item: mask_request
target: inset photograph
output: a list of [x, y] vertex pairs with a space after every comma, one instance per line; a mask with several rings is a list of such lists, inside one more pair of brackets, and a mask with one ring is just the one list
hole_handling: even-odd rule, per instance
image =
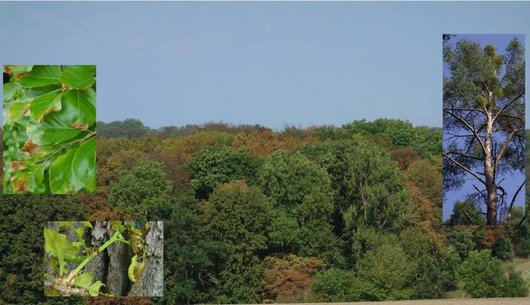
[[44, 288], [46, 296], [162, 296], [163, 292], [163, 222], [159, 221], [98, 221], [94, 222], [84, 221], [57, 221], [48, 223], [44, 229], [45, 251], [45, 267]]
[[524, 215], [525, 197], [525, 56], [524, 36], [515, 34], [476, 35], [444, 34], [443, 39], [443, 129], [443, 214], [444, 222], [449, 225], [495, 225], [504, 224], [517, 215]]
[[96, 186], [96, 65], [5, 65], [3, 71], [3, 193], [8, 194], [22, 193], [39, 194], [62, 194], [95, 193]]

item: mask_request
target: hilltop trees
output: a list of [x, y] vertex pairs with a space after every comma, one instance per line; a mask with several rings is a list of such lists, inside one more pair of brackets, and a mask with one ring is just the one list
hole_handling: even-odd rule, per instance
[[444, 131], [444, 176], [446, 189], [462, 186], [464, 176], [475, 178], [477, 193], [486, 205], [488, 225], [494, 225], [508, 216], [518, 194], [525, 182], [519, 181], [520, 186], [514, 194], [508, 194], [502, 184], [502, 175], [508, 171], [524, 171], [524, 128], [525, 124], [524, 109], [525, 78], [524, 71], [525, 63], [523, 45], [515, 37], [507, 46], [504, 54], [499, 54], [494, 45], [488, 45], [483, 48], [477, 43], [467, 40], [458, 41], [455, 47], [446, 44], [444, 48], [444, 59], [447, 69], [444, 76], [443, 97]]
[[252, 180], [256, 170], [256, 163], [246, 151], [238, 152], [228, 147], [210, 147], [199, 152], [190, 163], [192, 178], [190, 182], [191, 187], [195, 192], [197, 198], [203, 199], [207, 199], [209, 195], [214, 189], [216, 185], [239, 179], [248, 178]]
[[[98, 196], [75, 198], [70, 196], [37, 198], [2, 196], [1, 214], [4, 237], [0, 243], [0, 303], [21, 304], [117, 304], [128, 303], [157, 304], [305, 302], [440, 298], [461, 283], [476, 291], [473, 295], [483, 297], [491, 295], [491, 289], [481, 289], [493, 284], [502, 296], [523, 295], [525, 283], [517, 272], [495, 267], [500, 261], [490, 264], [492, 249], [495, 256], [505, 259], [528, 256], [529, 231], [520, 209], [514, 209], [505, 229], [498, 227], [496, 231], [459, 226], [470, 219], [462, 212], [455, 220], [455, 226], [441, 227], [441, 154], [421, 153], [415, 134], [422, 132], [406, 123], [383, 120], [374, 125], [386, 127], [361, 134], [358, 130], [371, 130], [373, 122], [356, 123], [356, 131], [323, 140], [315, 135], [318, 129], [290, 130], [282, 133], [269, 130], [210, 126], [217, 129], [186, 129], [174, 136], [153, 131], [141, 137], [98, 138]], [[43, 296], [41, 274], [42, 239], [39, 227], [48, 219], [99, 219], [107, 217], [164, 220], [164, 296], [151, 299], [57, 299], [46, 301]], [[488, 265], [505, 275], [496, 282], [483, 282], [492, 275], [482, 272]], [[474, 258], [474, 250], [487, 250], [487, 257]], [[393, 128], [404, 128], [405, 132], [389, 131]]]
[[267, 233], [271, 218], [272, 207], [269, 201], [258, 188], [247, 186], [243, 181], [234, 181], [227, 184], [221, 185], [214, 190], [206, 207], [204, 223], [206, 229], [212, 238], [218, 245], [218, 252], [214, 258], [216, 274], [214, 280], [215, 286], [212, 292], [213, 300], [218, 303], [256, 303], [261, 300], [260, 287], [263, 278], [264, 264], [260, 256], [268, 247], [268, 240]]
[[166, 179], [160, 164], [154, 161], [146, 160], [131, 169], [123, 172], [119, 180], [112, 184], [109, 191], [108, 198], [110, 203], [117, 208], [133, 216], [135, 220], [147, 220], [149, 213], [155, 207], [167, 203], [170, 197], [171, 185]]
[[258, 182], [264, 193], [270, 198], [275, 210], [275, 221], [272, 225], [271, 241], [280, 251], [293, 252], [302, 256], [312, 256], [324, 259], [327, 263], [338, 264], [341, 260], [339, 252], [339, 241], [332, 231], [331, 216], [333, 211], [332, 192], [329, 177], [325, 170], [299, 153], [294, 153], [283, 151], [275, 152], [265, 160], [258, 174]]

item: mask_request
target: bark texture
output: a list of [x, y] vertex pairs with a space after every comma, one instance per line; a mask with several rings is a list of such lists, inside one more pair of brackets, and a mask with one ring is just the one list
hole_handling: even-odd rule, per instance
[[[145, 264], [143, 271], [138, 278], [136, 282], [132, 282], [127, 274], [131, 263], [131, 259], [135, 254], [132, 249], [131, 245], [120, 242], [116, 242], [100, 253], [85, 266], [84, 272], [90, 272], [94, 274], [94, 281], [101, 281], [106, 285], [107, 292], [115, 296], [134, 296], [138, 297], [159, 296], [163, 295], [163, 221], [149, 221], [149, 232], [144, 236], [145, 244], [145, 250], [143, 260]], [[108, 241], [110, 237], [114, 234], [110, 221], [98, 221], [92, 223], [93, 228], [85, 231], [84, 241], [86, 246], [95, 250]], [[76, 234], [68, 228], [65, 233], [70, 242], [77, 241]], [[58, 222], [49, 222], [48, 227], [55, 230], [59, 231], [59, 226]], [[137, 228], [144, 227], [144, 223], [138, 223], [127, 221], [123, 223], [137, 226]], [[53, 269], [46, 263], [46, 273], [56, 276]], [[67, 264], [68, 270], [73, 270], [77, 264]], [[75, 222], [74, 227], [82, 227], [82, 222]], [[125, 239], [130, 234], [124, 234]], [[106, 291], [104, 288], [102, 292]]]

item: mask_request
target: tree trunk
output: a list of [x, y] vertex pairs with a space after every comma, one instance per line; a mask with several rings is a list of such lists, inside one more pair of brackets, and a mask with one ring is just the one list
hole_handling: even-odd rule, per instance
[[484, 170], [486, 186], [487, 196], [487, 225], [495, 225], [497, 222], [497, 187], [495, 183], [495, 164], [494, 164], [492, 148], [493, 144], [492, 138], [493, 130], [493, 121], [492, 117], [488, 112], [485, 141], [484, 144], [484, 151], [485, 155], [484, 162]]
[[[146, 263], [145, 268], [136, 282], [132, 282], [128, 275], [128, 269], [131, 263], [131, 259], [134, 254], [130, 245], [123, 243], [114, 243], [105, 250], [100, 253], [85, 266], [84, 272], [91, 272], [94, 276], [94, 281], [101, 281], [105, 283], [108, 290], [113, 296], [162, 296], [163, 292], [163, 221], [149, 221], [150, 227], [149, 233], [145, 237], [145, 241], [146, 251], [144, 259]], [[93, 225], [93, 229], [88, 229], [85, 233], [84, 240], [85, 244], [93, 249], [97, 249], [110, 238], [114, 231], [111, 227], [111, 221], [96, 221]], [[70, 242], [77, 241], [77, 237], [74, 231], [67, 229], [66, 234], [67, 238]], [[49, 222], [48, 227], [55, 230], [59, 230], [59, 222]], [[46, 265], [46, 272], [54, 277], [58, 276], [50, 266]], [[67, 263], [67, 270], [74, 270], [77, 264]], [[84, 226], [79, 221], [74, 223], [75, 228]], [[124, 224], [136, 224], [131, 221], [125, 221]]]

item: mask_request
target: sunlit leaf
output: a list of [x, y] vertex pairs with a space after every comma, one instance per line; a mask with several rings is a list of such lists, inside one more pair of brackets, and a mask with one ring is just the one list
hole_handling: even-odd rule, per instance
[[105, 286], [101, 281], [97, 281], [95, 282], [89, 286], [87, 290], [91, 296], [97, 296], [99, 295], [99, 291], [101, 287]]
[[49, 170], [50, 176], [50, 188], [54, 194], [69, 194], [79, 190], [82, 186], [80, 182], [75, 175], [72, 165], [77, 149], [73, 149], [60, 156], [54, 161]]
[[10, 81], [3, 86], [4, 94], [3, 128], [4, 136], [4, 193], [56, 193], [95, 192], [96, 187], [95, 172], [95, 131], [96, 119], [95, 66], [53, 66], [39, 65], [37, 66], [4, 66], [4, 72], [9, 74]]
[[72, 65], [65, 67], [61, 78], [61, 82], [70, 88], [83, 89], [87, 88], [91, 86], [95, 83], [95, 76], [96, 66], [92, 65]]
[[6, 101], [10, 100], [14, 98], [18, 90], [22, 88], [21, 85], [15, 82], [9, 82], [3, 84], [3, 100]]
[[65, 255], [73, 256], [77, 254], [79, 250], [79, 248], [72, 245], [67, 239], [66, 235], [57, 232], [51, 229], [46, 228], [44, 229], [45, 247], [45, 251], [51, 255], [58, 258], [59, 264], [59, 275], [62, 276], [65, 272], [65, 261], [64, 259]]
[[67, 153], [58, 157], [53, 163], [50, 168], [50, 186], [53, 192], [57, 194], [66, 194], [79, 191], [84, 188], [89, 192], [94, 192], [96, 187], [95, 170], [96, 163], [95, 160], [95, 156], [96, 142], [94, 136], [77, 147], [68, 151]]
[[73, 159], [72, 168], [78, 181], [85, 186], [88, 192], [94, 192], [96, 188], [96, 176], [95, 172], [96, 164], [96, 139], [93, 137], [88, 140], [77, 148], [75, 155]]
[[55, 111], [59, 111], [61, 108], [61, 94], [53, 92], [51, 93], [45, 94], [38, 97], [33, 100], [30, 107], [32, 117], [37, 121], [41, 122], [44, 117], [48, 114]]
[[80, 287], [87, 289], [92, 285], [92, 282], [94, 278], [94, 276], [93, 274], [88, 272], [89, 273], [83, 273], [78, 276], [74, 279], [74, 285]]
[[10, 102], [8, 106], [6, 106], [7, 121], [10, 125], [11, 124], [18, 122], [24, 115], [27, 111], [29, 107], [30, 103], [28, 100], [25, 99], [23, 100], [11, 103]]
[[62, 74], [61, 67], [56, 65], [37, 65], [32, 67], [34, 68], [29, 72], [20, 76], [19, 82], [22, 86], [27, 87], [40, 87], [60, 83], [61, 75]]
[[27, 133], [29, 138], [39, 145], [43, 145], [56, 144], [64, 142], [69, 140], [79, 135], [80, 134], [80, 130], [69, 126], [63, 119], [62, 113], [54, 113], [45, 117], [40, 125], [31, 125], [27, 127]]
[[7, 65], [5, 66], [4, 67], [4, 72], [11, 74], [17, 74], [29, 72], [32, 70], [33, 66], [34, 65]]
[[95, 123], [96, 119], [95, 96], [95, 92], [92, 90], [70, 90], [65, 93], [62, 102], [63, 109], [61, 112], [61, 117], [67, 125], [71, 126], [74, 124], [84, 124], [89, 126]]

